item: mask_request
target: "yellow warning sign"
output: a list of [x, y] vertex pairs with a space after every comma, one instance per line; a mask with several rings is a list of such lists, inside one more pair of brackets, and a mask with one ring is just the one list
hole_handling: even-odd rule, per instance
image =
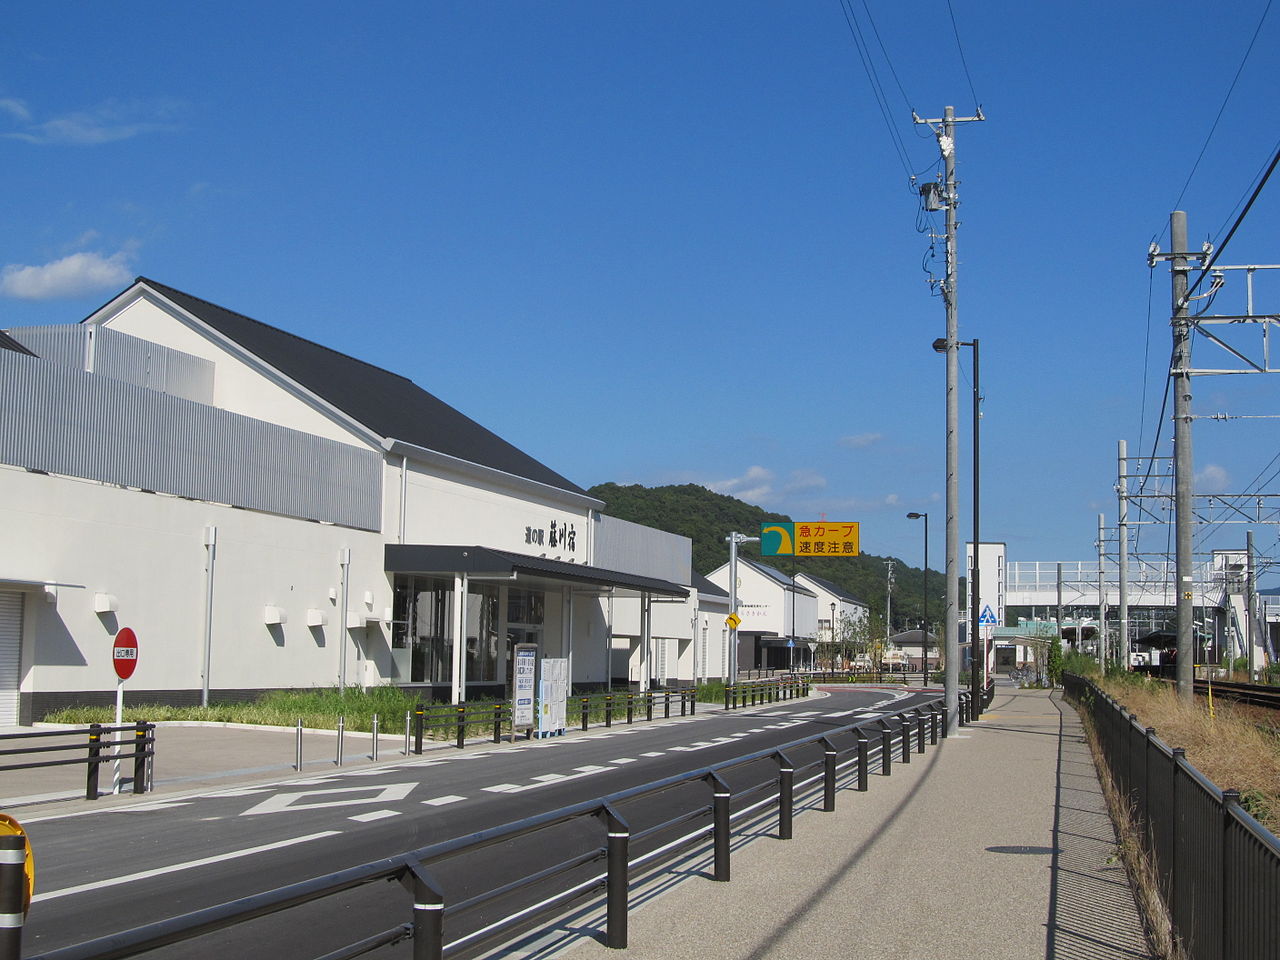
[[731, 629], [736, 630], [739, 626], [741, 622], [741, 618], [735, 613], [730, 613], [725, 621], [730, 628]]
[[34, 862], [30, 842], [21, 826], [17, 820], [6, 814], [0, 813], [0, 835], [15, 835], [23, 838], [25, 850], [24, 865], [25, 881], [23, 895], [23, 912], [25, 916], [29, 908], [34, 887]]

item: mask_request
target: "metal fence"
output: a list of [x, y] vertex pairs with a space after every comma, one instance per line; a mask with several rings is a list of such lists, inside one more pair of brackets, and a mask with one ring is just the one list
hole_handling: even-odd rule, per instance
[[[538, 815], [92, 941], [44, 953], [29, 960], [94, 960], [133, 956], [164, 945], [178, 943], [380, 881], [397, 880], [405, 889], [407, 922], [367, 934], [325, 954], [325, 960], [358, 957], [387, 945], [410, 940], [414, 960], [441, 960], [444, 953], [509, 939], [576, 905], [604, 901], [606, 945], [615, 948], [627, 947], [630, 884], [642, 874], [709, 844], [714, 881], [730, 881], [732, 838], [749, 824], [775, 823], [778, 840], [791, 840], [798, 805], [834, 812], [838, 787], [867, 791], [873, 766], [887, 777], [895, 759], [906, 764], [947, 735], [947, 715], [940, 702], [934, 701], [873, 720], [833, 727], [811, 736]], [[497, 849], [514, 872], [480, 870], [489, 884], [478, 884], [476, 871], [460, 872], [459, 865]], [[520, 842], [541, 843], [536, 860], [519, 859]], [[961, 721], [967, 716], [967, 696], [961, 696]], [[0, 960], [16, 960], [17, 955], [0, 952]], [[549, 849], [560, 859], [547, 862]], [[344, 936], [358, 936], [345, 925]], [[549, 848], [547, 836], [559, 838]]]
[[1141, 844], [1155, 865], [1158, 886], [1171, 915], [1173, 934], [1193, 960], [1271, 960], [1280, 945], [1280, 840], [1243, 809], [1238, 791], [1218, 788], [1187, 761], [1182, 748], [1171, 748], [1092, 682], [1079, 676], [1063, 675], [1064, 693], [1085, 709], [1096, 732], [1105, 761], [1120, 794], [1129, 807]]
[[[18, 770], [81, 764], [86, 765], [86, 799], [93, 800], [99, 796], [99, 773], [101, 765], [108, 762], [130, 763], [133, 769], [132, 793], [143, 794], [149, 785], [150, 762], [154, 755], [154, 724], [139, 722], [131, 725], [109, 726], [95, 723], [87, 727], [43, 732], [0, 735], [0, 757], [40, 757], [59, 755], [61, 759], [42, 759], [0, 764], [0, 771]], [[109, 739], [112, 734], [123, 734], [120, 739]], [[84, 755], [66, 756], [72, 752]]]

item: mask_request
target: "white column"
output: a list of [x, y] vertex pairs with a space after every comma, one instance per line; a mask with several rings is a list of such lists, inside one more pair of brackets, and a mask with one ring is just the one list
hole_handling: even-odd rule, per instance
[[467, 585], [466, 573], [454, 575], [454, 598], [452, 624], [453, 646], [451, 703], [460, 704], [465, 701], [465, 664]]

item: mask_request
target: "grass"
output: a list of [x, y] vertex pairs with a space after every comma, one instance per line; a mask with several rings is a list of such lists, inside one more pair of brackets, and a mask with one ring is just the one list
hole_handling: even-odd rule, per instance
[[1102, 680], [1099, 685], [1111, 696], [1135, 714], [1143, 725], [1155, 728], [1156, 734], [1165, 744], [1184, 748], [1189, 761], [1219, 787], [1239, 789], [1246, 809], [1273, 832], [1280, 833], [1280, 738], [1259, 728], [1256, 717], [1249, 708], [1219, 699], [1214, 700], [1214, 716], [1210, 716], [1207, 701], [1201, 697], [1185, 703], [1168, 684], [1133, 674], [1119, 673]]

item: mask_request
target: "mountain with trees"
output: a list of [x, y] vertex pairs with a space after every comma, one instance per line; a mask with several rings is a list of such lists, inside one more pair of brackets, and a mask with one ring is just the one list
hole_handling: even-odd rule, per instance
[[[590, 488], [589, 495], [606, 502], [605, 514], [691, 538], [693, 571], [705, 575], [729, 560], [728, 533], [735, 531], [756, 536], [762, 524], [793, 521], [786, 515], [772, 512], [695, 484], [650, 487], [605, 483]], [[886, 611], [887, 562], [893, 560], [892, 623], [890, 633], [918, 627], [923, 619], [924, 571], [895, 558], [864, 553], [856, 557], [759, 557], [759, 544], [743, 544], [739, 555], [767, 564], [790, 576], [793, 569], [833, 582], [869, 606], [872, 616], [882, 621]], [[944, 611], [945, 581], [941, 572], [929, 571], [929, 614], [932, 633], [940, 635]]]

